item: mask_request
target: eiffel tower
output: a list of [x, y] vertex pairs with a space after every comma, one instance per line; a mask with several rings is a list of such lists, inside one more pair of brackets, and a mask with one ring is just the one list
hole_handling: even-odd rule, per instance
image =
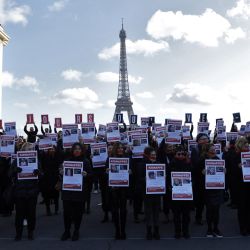
[[119, 80], [118, 93], [117, 100], [115, 103], [116, 106], [114, 115], [113, 120], [114, 122], [116, 119], [116, 114], [120, 114], [122, 111], [126, 111], [128, 115], [128, 119], [130, 124], [130, 116], [134, 114], [132, 106], [133, 104], [130, 98], [129, 84], [128, 79], [127, 63], [126, 48], [126, 41], [125, 43], [126, 37], [126, 32], [123, 27], [123, 20], [122, 23], [122, 28], [119, 35], [120, 39], [120, 61], [119, 76]]

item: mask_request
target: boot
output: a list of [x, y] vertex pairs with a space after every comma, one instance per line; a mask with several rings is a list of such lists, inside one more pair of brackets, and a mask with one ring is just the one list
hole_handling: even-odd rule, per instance
[[76, 241], [79, 240], [79, 231], [77, 230], [75, 230], [72, 236], [72, 241]]
[[16, 233], [16, 235], [14, 240], [17, 241], [21, 241], [22, 237], [22, 230], [17, 230]]
[[70, 231], [65, 231], [61, 237], [61, 241], [65, 241], [71, 237]]
[[154, 230], [153, 236], [155, 240], [160, 240], [159, 228], [160, 227], [156, 226], [155, 225]]
[[34, 240], [34, 236], [33, 231], [29, 230], [28, 233], [28, 240]]
[[147, 230], [146, 237], [147, 240], [152, 240], [153, 239], [152, 228], [151, 226], [147, 226]]

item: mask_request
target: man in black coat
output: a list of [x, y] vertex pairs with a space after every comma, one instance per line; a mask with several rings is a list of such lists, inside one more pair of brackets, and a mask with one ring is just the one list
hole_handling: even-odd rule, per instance
[[32, 126], [28, 132], [27, 127], [27, 123], [24, 128], [24, 132], [26, 133], [27, 137], [27, 142], [31, 143], [35, 143], [36, 142], [36, 138], [38, 131], [38, 129], [36, 125], [34, 123], [34, 129]]

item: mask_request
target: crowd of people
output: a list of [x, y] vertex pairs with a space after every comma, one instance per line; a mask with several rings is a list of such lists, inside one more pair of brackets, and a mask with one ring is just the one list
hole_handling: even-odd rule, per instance
[[[11, 216], [14, 210], [16, 232], [15, 241], [21, 241], [23, 234], [24, 222], [27, 221], [28, 239], [33, 241], [36, 224], [36, 214], [38, 195], [42, 196], [47, 216], [58, 213], [60, 196], [62, 201], [64, 229], [61, 238], [62, 242], [69, 239], [73, 241], [78, 240], [83, 213], [90, 213], [91, 191], [99, 185], [103, 215], [102, 224], [112, 219], [114, 226], [114, 239], [119, 240], [126, 240], [127, 204], [128, 200], [133, 203], [133, 214], [135, 223], [139, 223], [142, 219], [146, 222], [145, 235], [146, 240], [160, 240], [159, 216], [162, 210], [168, 222], [170, 213], [173, 213], [174, 229], [174, 236], [177, 240], [182, 237], [190, 239], [190, 214], [194, 209], [196, 225], [203, 225], [205, 213], [207, 228], [207, 237], [223, 237], [220, 227], [220, 209], [222, 204], [228, 200], [230, 207], [238, 210], [239, 233], [243, 236], [250, 236], [250, 183], [243, 182], [241, 159], [241, 152], [249, 152], [249, 137], [243, 136], [229, 142], [217, 141], [216, 132], [213, 139], [206, 133], [200, 133], [196, 136], [197, 146], [188, 153], [187, 141], [183, 139], [180, 145], [167, 144], [164, 137], [159, 145], [152, 135], [150, 126], [147, 130], [149, 144], [144, 150], [143, 158], [133, 158], [130, 146], [119, 141], [112, 143], [107, 143], [108, 157], [105, 167], [93, 168], [90, 146], [81, 142], [74, 143], [71, 148], [63, 149], [62, 132], [58, 132], [57, 146], [54, 146], [47, 150], [38, 150], [36, 143], [39, 129], [35, 126], [28, 129], [26, 125], [24, 130], [28, 138], [16, 137], [16, 151], [38, 151], [39, 168], [33, 171], [37, 179], [19, 180], [16, 176], [23, 171], [19, 168], [15, 159], [12, 163], [10, 157], [0, 157], [0, 212], [2, 216]], [[220, 189], [209, 190], [205, 188], [205, 159], [218, 159], [214, 145], [220, 142], [226, 167], [226, 185], [224, 190]], [[192, 172], [193, 201], [180, 201], [172, 200], [172, 188], [170, 176], [172, 171], [179, 172]], [[157, 163], [165, 164], [166, 174], [166, 194], [146, 194], [146, 164]], [[129, 158], [129, 187], [111, 187], [107, 184], [110, 169], [109, 162], [109, 157], [122, 158]], [[63, 170], [62, 165], [64, 161], [83, 162], [82, 180], [83, 190], [79, 192], [62, 189]], [[42, 130], [40, 138], [45, 137], [47, 133], [51, 133], [51, 127]], [[234, 124], [231, 131], [236, 132], [237, 128]], [[124, 128], [128, 129], [125, 125], [121, 128], [125, 133]], [[53, 210], [50, 204], [54, 204]]]

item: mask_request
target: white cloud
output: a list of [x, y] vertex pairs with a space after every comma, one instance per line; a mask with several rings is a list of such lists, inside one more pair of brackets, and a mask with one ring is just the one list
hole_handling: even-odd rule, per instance
[[[126, 42], [127, 53], [128, 55], [133, 54], [137, 55], [152, 56], [160, 52], [167, 51], [169, 51], [169, 45], [167, 42], [163, 41], [156, 41], [141, 39], [143, 40], [132, 41], [128, 39]], [[99, 58], [104, 60], [108, 60], [114, 57], [119, 57], [120, 53], [120, 43], [116, 43], [116, 44], [109, 48], [106, 48], [101, 51], [98, 55]]]
[[171, 102], [185, 104], [190, 104], [209, 105], [213, 103], [210, 103], [214, 100], [215, 90], [208, 86], [199, 84], [197, 83], [190, 83], [186, 84], [176, 84], [174, 87], [173, 93], [169, 94], [166, 96], [166, 100]]
[[110, 108], [114, 108], [115, 106], [115, 104], [116, 100], [112, 99], [107, 101], [107, 106]]
[[18, 5], [15, 1], [9, 0], [0, 0], [0, 23], [3, 24], [10, 23], [19, 24], [19, 23], [23, 25], [23, 26], [27, 25], [28, 21], [27, 17], [31, 14], [31, 10], [30, 6], [26, 5]]
[[7, 71], [4, 71], [2, 75], [2, 86], [12, 88], [12, 87], [21, 88], [21, 87], [28, 88], [33, 91], [37, 93], [41, 92], [40, 91], [39, 88], [39, 84], [35, 77], [29, 76], [25, 76], [22, 78], [17, 78], [11, 73]]
[[28, 107], [28, 104], [19, 102], [15, 102], [14, 105], [16, 107], [20, 108], [24, 108], [24, 109]]
[[[119, 81], [119, 75], [118, 73], [110, 72], [101, 72], [96, 75], [96, 79], [99, 81], [103, 82], [118, 83]], [[139, 76], [135, 77], [137, 76], [128, 75], [128, 79], [129, 83], [138, 84], [140, 84], [143, 79], [143, 77]]]
[[71, 81], [75, 80], [76, 81], [80, 81], [83, 75], [82, 72], [78, 71], [79, 70], [67, 69], [69, 70], [64, 70], [61, 74], [62, 77], [66, 80]]
[[164, 12], [160, 10], [154, 13], [154, 14], [148, 22], [147, 27], [147, 33], [155, 39], [163, 39], [172, 38], [175, 40], [183, 40], [187, 42], [193, 43], [197, 43], [203, 46], [210, 47], [216, 47], [219, 45], [219, 41], [223, 40], [227, 43], [232, 43], [239, 39], [245, 38], [246, 34], [240, 27], [236, 28], [232, 28], [231, 24], [228, 20], [211, 9], [206, 9], [206, 11], [200, 15], [185, 15], [180, 11], [174, 12], [170, 11]]
[[250, 16], [250, 1], [248, 0], [238, 0], [235, 7], [232, 8], [227, 11], [227, 15], [230, 17], [240, 17], [244, 19], [248, 20]]
[[140, 98], [149, 99], [154, 98], [154, 96], [151, 92], [147, 91], [139, 93], [136, 94], [136, 96]]
[[91, 110], [99, 108], [103, 106], [104, 105], [99, 102], [99, 98], [97, 94], [92, 90], [87, 87], [83, 87], [85, 88], [71, 88], [65, 89], [55, 94], [49, 103], [52, 104], [66, 104], [71, 106], [76, 107], [87, 109], [91, 109]]
[[2, 86], [5, 87], [12, 87], [15, 81], [15, 79], [13, 75], [14, 74], [9, 73], [11, 72], [4, 71], [2, 74]]
[[58, 12], [64, 9], [66, 5], [68, 2], [68, 0], [57, 0], [59, 1], [55, 1], [52, 5], [48, 6], [48, 10], [52, 12]]
[[142, 103], [137, 102], [137, 101], [133, 95], [131, 96], [131, 100], [133, 103], [133, 109], [135, 113], [146, 112], [146, 108], [145, 105], [140, 104]]

